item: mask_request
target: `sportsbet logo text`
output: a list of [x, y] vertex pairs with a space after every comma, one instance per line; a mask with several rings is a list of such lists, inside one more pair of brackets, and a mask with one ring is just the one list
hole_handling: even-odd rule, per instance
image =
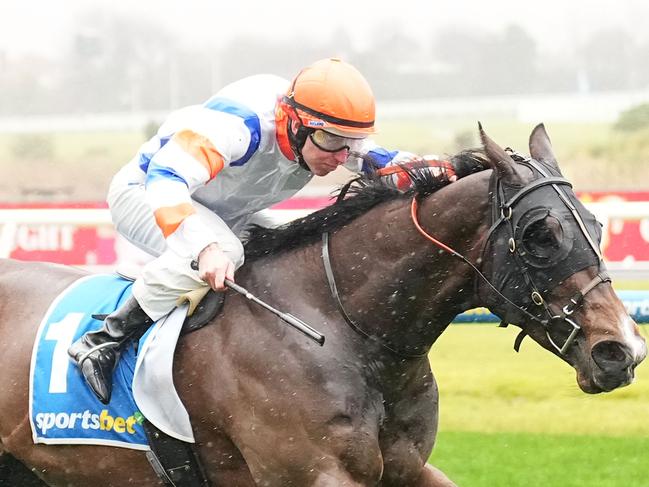
[[58, 413], [48, 412], [38, 413], [35, 418], [36, 424], [36, 428], [40, 430], [42, 435], [45, 435], [47, 431], [54, 428], [59, 429], [72, 429], [77, 428], [108, 431], [114, 431], [117, 433], [123, 433], [136, 434], [134, 426], [138, 421], [138, 413], [125, 418], [119, 416], [113, 417], [108, 414], [108, 410], [104, 409], [98, 414], [91, 413], [90, 410], [86, 410], [82, 413], [68, 413], [62, 412]]

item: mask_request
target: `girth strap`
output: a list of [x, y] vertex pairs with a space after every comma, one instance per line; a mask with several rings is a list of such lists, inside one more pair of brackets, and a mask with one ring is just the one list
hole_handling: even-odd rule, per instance
[[145, 419], [143, 426], [151, 449], [146, 455], [153, 469], [165, 485], [172, 487], [207, 487], [211, 485], [204, 471], [199, 457], [194, 445], [169, 436]]

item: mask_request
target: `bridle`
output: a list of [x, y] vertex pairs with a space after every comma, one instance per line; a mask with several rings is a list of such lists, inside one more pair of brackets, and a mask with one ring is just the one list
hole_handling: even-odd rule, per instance
[[[565, 356], [582, 328], [572, 316], [582, 304], [586, 295], [600, 284], [611, 280], [605, 269], [599, 249], [589, 232], [582, 216], [575, 205], [560, 186], [572, 186], [565, 178], [551, 175], [539, 162], [510, 151], [512, 156], [518, 163], [526, 166], [539, 176], [507, 198], [496, 175], [492, 178], [492, 200], [492, 224], [483, 243], [482, 257], [497, 231], [507, 231], [508, 250], [525, 282], [530, 301], [546, 316], [540, 317], [526, 309], [509, 298], [480, 269], [463, 255], [431, 235], [419, 224], [418, 213], [418, 199], [414, 197], [411, 204], [411, 217], [414, 225], [420, 234], [439, 248], [459, 259], [474, 271], [476, 291], [480, 280], [484, 282], [489, 290], [495, 295], [496, 305], [504, 304], [512, 308], [518, 313], [542, 327], [549, 342], [559, 355]], [[546, 302], [528, 266], [524, 263], [521, 249], [516, 244], [516, 229], [514, 225], [514, 217], [518, 205], [543, 187], [549, 187], [553, 189], [572, 216], [582, 234], [597, 258], [591, 263], [598, 266], [598, 273], [593, 279], [571, 297], [558, 314], [552, 312]], [[328, 246], [329, 235], [326, 231], [323, 235], [323, 259], [325, 270], [332, 295], [346, 323], [359, 334], [379, 342], [384, 348], [401, 357], [414, 358], [425, 356], [426, 354], [409, 355], [395, 349], [391, 346], [364, 331], [349, 317], [339, 297], [330, 260]], [[562, 343], [552, 336], [552, 332], [557, 330], [557, 326], [564, 328]], [[518, 351], [521, 343], [527, 332], [522, 329], [515, 341], [514, 348]], [[500, 326], [508, 326], [504, 320]]]

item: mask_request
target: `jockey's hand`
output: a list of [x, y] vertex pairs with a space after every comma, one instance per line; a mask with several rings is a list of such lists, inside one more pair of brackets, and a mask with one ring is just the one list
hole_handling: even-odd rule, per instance
[[418, 161], [427, 166], [432, 174], [437, 177], [445, 177], [450, 182], [456, 181], [457, 179], [453, 165], [448, 161], [440, 159], [438, 156], [432, 155], [425, 155], [417, 158]]
[[225, 290], [224, 279], [234, 280], [235, 265], [225, 253], [221, 249], [217, 243], [211, 243], [200, 252], [198, 256], [198, 267], [199, 277], [209, 285], [214, 291], [221, 291]]
[[404, 153], [392, 161], [393, 165], [387, 166], [380, 169], [377, 172], [379, 176], [391, 176], [396, 187], [401, 190], [405, 190], [409, 189], [412, 183], [410, 178], [404, 168], [426, 168], [434, 177], [443, 178], [450, 183], [456, 181], [457, 177], [453, 166], [451, 162], [438, 158], [438, 156], [430, 155], [420, 156], [408, 153]]

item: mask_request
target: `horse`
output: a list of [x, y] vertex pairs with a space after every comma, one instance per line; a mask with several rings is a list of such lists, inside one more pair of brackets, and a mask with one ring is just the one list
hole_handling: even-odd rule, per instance
[[[405, 192], [378, 181], [366, 181], [355, 193], [284, 228], [254, 231], [246, 250], [248, 262], [238, 271], [237, 281], [268, 302], [316, 326], [327, 338], [322, 347], [289, 328], [273, 314], [229, 290], [222, 310], [209, 325], [180, 338], [174, 361], [174, 381], [192, 422], [198, 453], [208, 480], [214, 486], [384, 486], [454, 486], [444, 473], [427, 463], [438, 429], [438, 388], [426, 354], [458, 313], [483, 305], [575, 369], [577, 385], [586, 393], [607, 392], [632, 383], [635, 368], [646, 356], [646, 344], [612, 287], [599, 253], [600, 228], [592, 215], [578, 202], [568, 182], [562, 177], [543, 124], [533, 129], [529, 141], [530, 158], [501, 148], [480, 128], [482, 151], [455, 155], [456, 168], [470, 167], [457, 181], [446, 185], [434, 184], [429, 172], [407, 169], [415, 188]], [[40, 319], [57, 295], [85, 272], [65, 266], [2, 260], [0, 264], [0, 435], [3, 465], [23, 485], [80, 486], [162, 485], [141, 451], [90, 445], [55, 446], [32, 443], [28, 414], [28, 374], [31, 350]], [[478, 159], [481, 171], [466, 161]]]

